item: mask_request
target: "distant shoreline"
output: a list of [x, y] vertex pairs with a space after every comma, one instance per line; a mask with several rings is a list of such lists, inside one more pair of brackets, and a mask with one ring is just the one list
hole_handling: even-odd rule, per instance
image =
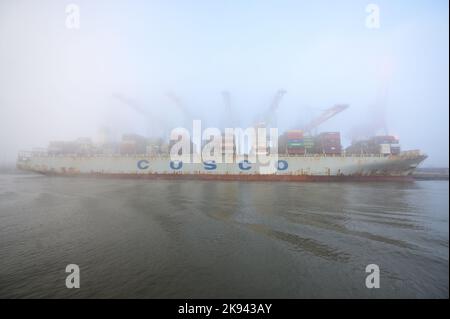
[[417, 180], [449, 180], [449, 168], [417, 168], [413, 174], [413, 177]]

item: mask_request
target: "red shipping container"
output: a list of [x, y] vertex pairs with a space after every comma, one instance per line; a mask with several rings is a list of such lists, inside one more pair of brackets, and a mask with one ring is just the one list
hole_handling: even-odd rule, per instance
[[290, 130], [292, 131], [287, 131], [286, 134], [288, 139], [302, 139], [303, 137], [303, 131], [297, 130]]
[[305, 154], [305, 149], [303, 148], [287, 148], [288, 155], [289, 154]]
[[340, 134], [339, 132], [324, 132], [326, 133], [321, 133], [318, 138], [319, 149], [320, 148], [329, 150], [338, 149], [340, 152], [341, 147]]
[[340, 133], [338, 132], [325, 132], [320, 134], [319, 137], [320, 140], [339, 140], [340, 142]]
[[341, 153], [341, 147], [324, 147], [323, 149], [323, 153], [328, 154], [337, 154]]
[[340, 136], [340, 132], [323, 132], [318, 135], [322, 136]]
[[123, 154], [135, 154], [137, 150], [136, 149], [136, 143], [126, 141], [128, 142], [122, 142], [120, 145], [120, 153]]

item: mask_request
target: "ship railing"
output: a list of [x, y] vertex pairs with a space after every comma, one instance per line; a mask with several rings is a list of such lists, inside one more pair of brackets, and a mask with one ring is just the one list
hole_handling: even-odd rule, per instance
[[425, 155], [419, 150], [409, 150], [405, 151], [402, 151], [400, 154], [400, 155], [409, 157], [409, 156], [413, 157], [416, 156]]
[[384, 154], [349, 154], [342, 153], [338, 154], [278, 154], [282, 156], [293, 157], [311, 157], [315, 158], [328, 157], [385, 157], [388, 155]]
[[57, 153], [45, 151], [23, 151], [19, 152], [19, 156], [36, 157], [152, 157], [159, 158], [166, 157], [170, 154], [144, 154], [146, 153], [138, 154], [139, 153], [133, 154], [108, 153], [101, 154], [103, 153], [90, 153], [92, 154], [87, 153], [83, 154], [79, 153]]
[[29, 151], [19, 151], [18, 154], [17, 158], [17, 162], [25, 162], [29, 160], [32, 156], [32, 153]]
[[19, 157], [30, 157], [32, 154], [32, 152], [30, 151], [19, 151], [18, 154]]
[[29, 157], [46, 156], [48, 155], [48, 152], [45, 150], [34, 150], [30, 151], [21, 151], [17, 154], [19, 154], [19, 156], [24, 156], [29, 158]]
[[[19, 157], [27, 158], [32, 157], [113, 157], [142, 157], [161, 158], [165, 158], [170, 155], [168, 153], [152, 154], [131, 154], [109, 153], [102, 154], [100, 153], [88, 153], [84, 154], [76, 153], [55, 153], [47, 151], [19, 151]], [[341, 157], [349, 157], [353, 158], [366, 157], [385, 157], [391, 154], [348, 154], [344, 153], [334, 154], [309, 154], [278, 154], [279, 156], [288, 157], [297, 157], [318, 158]], [[414, 150], [410, 151], [404, 151], [399, 154], [405, 156], [416, 156], [422, 153], [418, 150]]]

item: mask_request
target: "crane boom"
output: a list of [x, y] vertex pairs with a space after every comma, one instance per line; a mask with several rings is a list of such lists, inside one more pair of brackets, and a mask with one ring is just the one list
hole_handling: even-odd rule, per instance
[[172, 92], [169, 92], [166, 94], [168, 98], [172, 100], [177, 108], [182, 112], [186, 122], [189, 122], [193, 120], [193, 116], [192, 115], [186, 108], [179, 97], [176, 94]]
[[269, 112], [273, 112], [278, 108], [281, 101], [281, 100], [286, 93], [288, 91], [281, 89], [277, 91], [273, 99], [269, 109]]
[[222, 91], [222, 96], [225, 103], [226, 108], [229, 109], [231, 104], [231, 97], [230, 92], [225, 90], [226, 91]]
[[271, 118], [276, 110], [277, 110], [283, 97], [286, 93], [288, 91], [281, 89], [276, 92], [276, 93], [268, 110], [265, 115], [264, 120], [267, 124], [271, 119]]
[[149, 116], [149, 112], [148, 112], [143, 108], [140, 105], [137, 101], [131, 98], [118, 93], [113, 93], [113, 97], [118, 100], [122, 103], [128, 106], [138, 113], [145, 116]]
[[168, 124], [166, 119], [161, 117], [161, 115], [154, 113], [150, 111], [144, 107], [135, 99], [119, 93], [113, 93], [112, 96], [117, 100], [145, 118], [148, 126], [149, 131], [155, 127], [163, 132], [156, 133], [161, 136], [165, 134], [168, 130]]
[[225, 127], [233, 127], [235, 124], [235, 120], [233, 114], [231, 103], [231, 95], [229, 91], [224, 90], [224, 91], [221, 92], [222, 96], [225, 106], [225, 117], [224, 121]]
[[286, 93], [286, 90], [282, 89], [278, 90], [273, 98], [271, 103], [269, 107], [265, 113], [263, 115], [254, 125], [254, 127], [266, 127], [271, 123], [269, 122], [273, 122], [274, 113], [278, 108], [283, 97]]
[[326, 110], [318, 117], [314, 119], [303, 128], [304, 131], [310, 131], [323, 123], [349, 107], [349, 105], [347, 104], [338, 104]]

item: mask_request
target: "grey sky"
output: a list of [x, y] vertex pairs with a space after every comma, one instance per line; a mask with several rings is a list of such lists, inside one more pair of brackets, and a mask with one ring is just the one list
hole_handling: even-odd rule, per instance
[[[13, 161], [18, 150], [47, 145], [48, 141], [95, 135], [99, 127], [110, 126], [119, 132], [156, 133], [163, 120], [173, 126], [182, 124], [181, 117], [165, 93], [172, 90], [178, 94], [196, 117], [204, 120], [210, 125], [219, 125], [224, 114], [220, 92], [225, 88], [231, 92], [235, 115], [239, 118], [241, 126], [248, 126], [256, 116], [267, 108], [274, 93], [280, 88], [288, 90], [277, 114], [280, 130], [302, 123], [336, 103], [350, 103], [350, 108], [322, 126], [320, 130], [341, 131], [347, 144], [352, 131], [373, 121], [373, 105], [377, 98], [377, 91], [384, 86], [388, 89], [386, 120], [389, 132], [399, 136], [403, 149], [420, 149], [429, 154], [424, 166], [448, 166], [448, 115], [449, 108], [448, 77], [448, 1], [374, 1], [380, 8], [380, 29], [370, 29], [365, 26], [367, 1], [76, 1], [71, 1], [80, 6], [80, 30], [72, 30], [65, 27], [66, 1], [32, 1], [2, 0], [0, 7], [0, 162]], [[152, 114], [152, 119], [144, 118], [112, 97], [115, 92], [135, 99]]]

